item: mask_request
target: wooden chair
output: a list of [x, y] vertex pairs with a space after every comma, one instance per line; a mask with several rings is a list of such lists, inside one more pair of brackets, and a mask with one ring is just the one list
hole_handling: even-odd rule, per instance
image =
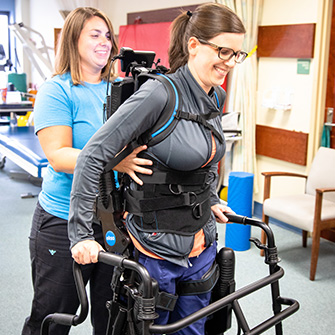
[[[315, 277], [320, 243], [320, 235], [323, 230], [331, 229], [335, 230], [335, 149], [320, 147], [313, 160], [311, 168], [308, 176], [294, 173], [282, 172], [264, 172], [261, 174], [265, 176], [264, 191], [263, 214], [263, 221], [268, 224], [270, 217], [277, 219], [288, 224], [302, 229], [302, 243], [305, 248], [307, 244], [308, 231], [312, 233], [312, 244], [310, 274], [310, 280], [314, 281]], [[306, 178], [305, 194], [270, 197], [271, 178], [276, 176], [295, 177]], [[262, 232], [261, 242], [266, 243], [266, 236]]]

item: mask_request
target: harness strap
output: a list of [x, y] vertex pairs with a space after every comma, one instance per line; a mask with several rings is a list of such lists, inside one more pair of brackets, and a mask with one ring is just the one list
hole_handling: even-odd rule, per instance
[[[155, 298], [155, 307], [158, 308], [165, 310], [172, 311], [174, 310], [178, 297], [178, 295], [159, 290], [159, 286], [157, 281], [153, 277], [152, 279], [152, 287]], [[143, 283], [142, 281], [139, 285], [138, 290], [140, 294], [143, 293]], [[136, 309], [136, 305], [135, 303], [135, 307]]]
[[[219, 274], [220, 272], [218, 264], [214, 262], [210, 269], [206, 272], [200, 280], [196, 280], [184, 281], [178, 283], [176, 289], [176, 294], [168, 293], [164, 291], [159, 291], [155, 294], [156, 298], [156, 307], [164, 310], [173, 311], [177, 302], [178, 296], [195, 295], [206, 293], [212, 291], [219, 278]], [[157, 282], [153, 283], [153, 287], [158, 291]]]
[[209, 187], [207, 187], [202, 193], [198, 194], [194, 192], [187, 192], [179, 194], [171, 195], [159, 195], [153, 196], [149, 198], [139, 198], [140, 193], [132, 190], [128, 190], [125, 194], [126, 202], [126, 207], [127, 211], [137, 215], [141, 215], [141, 213], [149, 212], [166, 209], [170, 209], [179, 207], [188, 206], [193, 207], [191, 206], [199, 205], [209, 198]]
[[144, 198], [147, 196], [152, 197], [158, 194], [161, 195], [176, 195], [188, 192], [193, 192], [196, 194], [201, 193], [206, 187], [206, 185], [193, 185], [168, 184], [146, 184], [145, 190], [131, 190], [131, 194], [135, 197], [139, 199]]
[[214, 126], [207, 122], [207, 119], [210, 119], [219, 115], [218, 113], [211, 113], [206, 115], [208, 116], [201, 115], [197, 115], [186, 112], [179, 110], [177, 112], [176, 119], [180, 119], [189, 120], [195, 122], [196, 122], [211, 130], [221, 143], [225, 142], [224, 141], [223, 137], [221, 135], [214, 127]]
[[178, 110], [177, 113], [176, 118], [182, 118], [187, 120], [191, 120], [197, 122], [201, 122], [198, 120], [202, 119], [207, 120], [213, 119], [220, 115], [220, 112], [217, 112], [217, 111], [205, 114], [194, 114], [182, 111], [183, 110]]
[[158, 294], [156, 296], [156, 308], [158, 308], [169, 311], [173, 311], [175, 307], [178, 297], [178, 295], [171, 294], [163, 291], [164, 292], [158, 292]]
[[208, 170], [193, 172], [187, 171], [189, 172], [171, 171], [160, 171], [155, 169], [153, 174], [151, 175], [137, 174], [145, 184], [155, 184], [178, 185], [202, 185], [208, 182], [210, 174], [209, 174]]
[[[188, 193], [183, 193], [179, 195], [171, 196], [164, 196], [152, 198], [144, 199], [139, 201], [141, 209], [143, 209], [143, 212], [158, 210], [173, 208], [184, 206], [191, 206], [195, 205], [198, 200], [199, 202], [198, 196], [193, 192], [186, 192]], [[208, 199], [207, 193], [205, 199]]]
[[219, 277], [219, 268], [218, 264], [214, 262], [211, 268], [205, 273], [203, 277], [199, 280], [182, 281], [177, 284], [176, 293], [181, 296], [195, 295], [210, 292], [214, 287]]

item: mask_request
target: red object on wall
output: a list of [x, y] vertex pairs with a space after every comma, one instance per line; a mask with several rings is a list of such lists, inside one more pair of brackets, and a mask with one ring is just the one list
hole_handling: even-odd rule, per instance
[[119, 47], [129, 47], [135, 50], [155, 51], [156, 55], [155, 62], [160, 58], [160, 65], [163, 65], [169, 68], [168, 56], [169, 38], [169, 28], [172, 22], [161, 22], [163, 23], [142, 24], [128, 25], [120, 27], [119, 36]]

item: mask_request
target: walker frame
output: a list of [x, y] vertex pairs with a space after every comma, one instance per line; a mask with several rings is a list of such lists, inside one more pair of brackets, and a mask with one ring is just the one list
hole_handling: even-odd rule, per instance
[[[265, 250], [265, 262], [269, 267], [269, 275], [235, 291], [188, 316], [176, 322], [164, 325], [154, 324], [155, 314], [154, 302], [155, 298], [153, 294], [152, 280], [146, 268], [141, 264], [124, 256], [108, 252], [99, 252], [98, 261], [122, 269], [129, 269], [136, 272], [142, 280], [143, 286], [143, 292], [140, 300], [140, 316], [141, 330], [143, 335], [158, 334], [169, 334], [177, 331], [204, 317], [208, 316], [221, 309], [227, 306], [231, 306], [243, 335], [255, 335], [262, 334], [271, 327], [275, 327], [275, 335], [283, 335], [282, 321], [296, 312], [299, 308], [299, 304], [295, 299], [281, 297], [279, 290], [279, 279], [283, 277], [285, 271], [278, 264], [279, 260], [273, 233], [271, 229], [268, 225], [261, 221], [243, 216], [229, 214], [225, 214], [231, 222], [259, 227], [264, 231], [267, 237], [267, 245], [261, 244], [259, 240], [254, 238], [249, 239], [259, 248]], [[243, 312], [238, 300], [268, 285], [271, 285], [272, 306], [273, 316], [270, 317], [251, 329]], [[88, 301], [80, 267], [76, 262], [73, 267], [77, 290], [81, 306], [79, 315], [73, 315], [57, 313], [48, 315], [43, 322], [41, 330], [41, 335], [47, 335], [49, 332], [49, 326], [52, 322], [63, 325], [74, 326], [81, 324], [86, 318], [88, 314]], [[108, 329], [106, 335], [111, 335]], [[122, 332], [114, 335], [124, 335]], [[284, 309], [281, 306], [289, 306]]]

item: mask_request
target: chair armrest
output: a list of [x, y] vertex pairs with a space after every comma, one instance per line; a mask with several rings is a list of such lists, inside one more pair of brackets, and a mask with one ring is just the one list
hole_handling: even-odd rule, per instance
[[288, 172], [274, 171], [272, 172], [262, 172], [261, 174], [265, 176], [264, 187], [263, 201], [269, 198], [270, 196], [271, 181], [271, 177], [279, 176], [286, 177], [299, 177], [307, 179], [307, 175], [300, 174]]
[[320, 231], [324, 229], [334, 228], [335, 222], [335, 218], [322, 221], [321, 220], [322, 204], [323, 198], [323, 194], [326, 192], [335, 192], [335, 188], [321, 188], [317, 189], [316, 188], [315, 206], [314, 219], [313, 232], [318, 230]]
[[319, 193], [331, 192], [335, 192], [335, 188], [322, 188], [320, 189], [316, 189], [316, 192]]
[[261, 174], [265, 176], [265, 177], [282, 176], [287, 176], [298, 177], [302, 177], [307, 179], [307, 175], [300, 174], [288, 172], [273, 171], [275, 172], [262, 172]]

